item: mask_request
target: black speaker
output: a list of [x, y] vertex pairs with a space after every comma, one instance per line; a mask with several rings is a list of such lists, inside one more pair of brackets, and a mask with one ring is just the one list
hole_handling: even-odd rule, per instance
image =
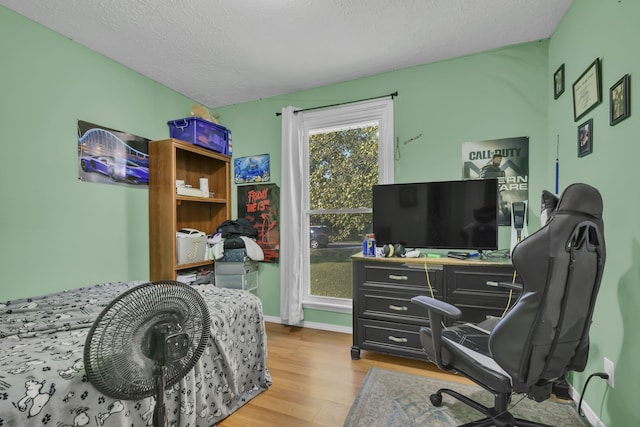
[[515, 246], [523, 239], [528, 236], [527, 217], [527, 209], [528, 201], [511, 202], [511, 242], [510, 253], [514, 251]]
[[513, 218], [514, 223], [513, 226], [516, 230], [522, 230], [525, 222], [526, 206], [524, 202], [512, 202]]

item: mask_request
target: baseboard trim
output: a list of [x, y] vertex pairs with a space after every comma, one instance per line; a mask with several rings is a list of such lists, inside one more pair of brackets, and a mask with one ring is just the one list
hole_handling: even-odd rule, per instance
[[[308, 328], [328, 331], [341, 333], [352, 334], [352, 327], [342, 326], [337, 325], [314, 322], [303, 321], [297, 326], [304, 327]], [[264, 316], [264, 320], [267, 322], [279, 324], [283, 324], [280, 318], [275, 316]]]
[[[590, 406], [583, 401], [581, 409], [590, 425], [594, 427], [606, 427], [599, 418], [596, 414], [590, 407]], [[580, 395], [575, 389], [572, 385], [569, 385], [569, 393], [574, 402], [578, 405], [580, 401]]]

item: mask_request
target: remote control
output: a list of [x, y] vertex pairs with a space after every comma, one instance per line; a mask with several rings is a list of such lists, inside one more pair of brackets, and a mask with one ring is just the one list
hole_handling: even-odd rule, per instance
[[448, 252], [447, 257], [458, 259], [459, 259], [463, 260], [468, 258], [468, 255], [466, 255], [455, 253], [449, 253]]

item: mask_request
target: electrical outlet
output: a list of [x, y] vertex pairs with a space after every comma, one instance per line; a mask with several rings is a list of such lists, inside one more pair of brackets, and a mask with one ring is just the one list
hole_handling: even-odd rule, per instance
[[608, 385], [612, 388], [614, 388], [614, 364], [612, 361], [605, 357], [604, 360], [604, 371], [608, 374], [609, 378], [607, 380]]

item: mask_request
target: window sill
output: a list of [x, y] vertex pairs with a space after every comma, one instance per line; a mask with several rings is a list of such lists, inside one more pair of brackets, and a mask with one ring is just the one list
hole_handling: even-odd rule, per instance
[[341, 313], [352, 314], [352, 303], [350, 302], [347, 304], [342, 304], [334, 302], [307, 301], [303, 301], [302, 306], [306, 309], [310, 309], [326, 311]]

